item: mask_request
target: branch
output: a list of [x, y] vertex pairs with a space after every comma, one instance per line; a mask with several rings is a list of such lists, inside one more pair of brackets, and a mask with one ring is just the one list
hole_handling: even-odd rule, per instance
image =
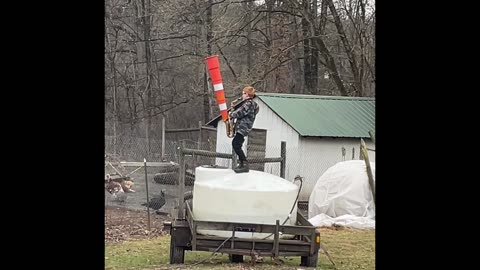
[[[176, 55], [164, 58], [151, 61], [152, 63], [156, 63], [172, 59], [179, 58], [185, 56], [189, 56], [202, 57], [202, 56], [198, 54], [186, 53], [182, 53], [184, 54]], [[137, 64], [142, 64], [147, 63], [146, 61], [138, 61]]]
[[349, 60], [350, 65], [354, 78], [354, 82], [357, 89], [361, 93], [363, 93], [363, 88], [361, 82], [361, 78], [359, 77], [359, 73], [355, 56], [347, 38], [342, 23], [335, 7], [332, 0], [326, 0], [327, 5], [332, 13], [338, 33], [343, 44]]
[[[159, 38], [149, 39], [149, 41], [159, 41], [164, 40], [179, 39], [183, 39], [189, 37], [198, 37], [198, 35], [194, 34], [185, 34], [187, 35], [175, 36], [165, 37]], [[147, 40], [145, 40], [139, 39], [138, 41], [139, 41], [143, 42]]]
[[264, 79], [265, 81], [266, 76], [273, 71], [282, 66], [286, 63], [290, 61], [291, 61], [291, 59], [287, 59], [283, 61], [278, 64], [274, 67], [272, 68], [268, 71], [264, 73], [261, 79], [259, 79], [252, 83], [252, 86], [254, 86], [258, 83], [263, 81]]
[[[254, 18], [247, 22], [234, 33], [230, 35], [222, 36], [211, 40], [211, 42], [213, 42], [215, 43], [220, 40], [224, 38], [232, 36], [230, 37], [233, 37], [224, 44], [226, 44], [225, 46], [230, 44], [235, 37], [240, 35], [237, 34], [239, 33], [246, 27], [251, 23], [255, 21], [260, 15], [258, 12], [257, 14]], [[240, 19], [243, 19], [243, 15], [242, 18]]]
[[[155, 116], [159, 115], [164, 114], [164, 113], [174, 109], [180, 105], [183, 104], [189, 103], [192, 99], [190, 99], [186, 98], [185, 100], [177, 102], [171, 101], [173, 102], [166, 103], [159, 105], [154, 105], [156, 106], [151, 105], [150, 107], [151, 107], [154, 109], [161, 109], [150, 114], [150, 116], [137, 117], [132, 119], [134, 121], [142, 120], [155, 117]], [[164, 109], [160, 107], [162, 106], [166, 106], [167, 105], [172, 105], [172, 107]], [[147, 109], [143, 110], [137, 111], [139, 113], [143, 111], [147, 111]]]
[[218, 43], [215, 42], [215, 44], [217, 47], [220, 53], [224, 59], [226, 61], [227, 65], [232, 73], [234, 77], [235, 83], [237, 80], [237, 76], [231, 65], [229, 61], [226, 57], [222, 50], [218, 44]]
[[288, 11], [280, 10], [257, 10], [257, 12], [262, 13], [260, 12], [267, 13], [281, 13], [286, 14], [297, 17], [301, 18], [302, 16]]

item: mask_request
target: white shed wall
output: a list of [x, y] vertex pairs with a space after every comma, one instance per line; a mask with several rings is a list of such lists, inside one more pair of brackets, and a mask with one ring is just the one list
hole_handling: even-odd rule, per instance
[[[299, 200], [303, 200], [307, 201], [314, 186], [319, 177], [330, 167], [343, 160], [342, 153], [342, 147], [345, 147], [345, 160], [352, 160], [352, 148], [354, 148], [354, 159], [359, 159], [360, 147], [360, 139], [342, 138], [300, 137], [297, 132], [260, 100], [256, 97], [255, 101], [259, 104], [260, 109], [253, 128], [267, 130], [266, 145], [266, 157], [280, 157], [281, 141], [287, 141], [287, 146], [286, 179], [292, 181], [297, 174], [305, 178]], [[219, 119], [217, 127], [217, 140], [216, 151], [224, 153], [232, 153], [232, 149], [231, 145], [232, 139], [226, 136], [226, 130], [224, 122]], [[280, 163], [266, 163], [264, 171], [276, 175], [280, 175]], [[231, 160], [227, 159], [216, 158], [216, 165], [222, 166], [231, 167]], [[375, 152], [368, 150], [370, 161], [375, 162]], [[375, 148], [368, 138], [366, 142], [368, 148]], [[248, 143], [248, 136], [242, 148], [249, 157], [245, 147]]]
[[[339, 162], [352, 159], [352, 148], [355, 149], [353, 159], [359, 160], [360, 146], [360, 139], [348, 138], [332, 138], [310, 137], [301, 137], [300, 144], [301, 153], [298, 166], [295, 166], [304, 180], [302, 191], [300, 195], [300, 200], [308, 200], [311, 193], [316, 182], [323, 173], [330, 167]], [[375, 162], [375, 152], [371, 151], [368, 151], [369, 157], [371, 162]], [[365, 141], [368, 148], [375, 148], [369, 139]], [[342, 156], [342, 147], [345, 147], [345, 157]]]
[[[290, 149], [295, 149], [295, 153], [298, 146], [298, 133], [292, 128], [260, 100], [257, 97], [255, 100], [259, 106], [259, 112], [254, 123], [253, 128], [267, 130], [266, 145], [266, 157], [280, 157], [280, 149], [281, 141], [287, 141], [287, 165]], [[224, 121], [219, 120], [217, 128], [217, 152], [231, 153], [232, 149], [231, 145], [232, 139], [226, 136], [226, 131]], [[279, 167], [280, 169], [280, 163], [267, 163], [265, 166], [265, 171], [276, 175], [280, 174]], [[216, 164], [222, 166], [231, 166], [230, 162], [225, 159], [217, 159]], [[248, 154], [246, 151], [246, 146], [248, 143], [248, 136], [245, 140], [243, 148], [248, 158]], [[289, 178], [288, 169], [286, 169], [286, 179], [293, 180], [293, 178]]]

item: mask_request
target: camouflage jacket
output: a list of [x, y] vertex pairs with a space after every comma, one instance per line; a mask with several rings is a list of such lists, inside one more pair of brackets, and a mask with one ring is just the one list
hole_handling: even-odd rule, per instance
[[243, 135], [243, 136], [247, 136], [253, 127], [256, 115], [259, 111], [259, 107], [257, 103], [250, 98], [249, 98], [237, 109], [230, 113], [230, 117], [237, 119], [235, 125], [235, 131]]

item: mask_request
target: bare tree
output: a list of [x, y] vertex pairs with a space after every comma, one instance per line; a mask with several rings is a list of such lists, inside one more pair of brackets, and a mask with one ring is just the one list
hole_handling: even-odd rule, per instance
[[105, 78], [106, 133], [118, 136], [127, 133], [148, 138], [157, 136], [159, 116], [166, 116], [167, 126], [172, 128], [189, 127], [201, 121], [206, 122], [219, 113], [207, 74], [204, 60], [206, 56], [219, 54], [227, 102], [238, 96], [239, 90], [247, 84], [255, 86], [259, 91], [272, 92], [359, 96], [375, 96], [375, 12], [373, 0], [270, 0], [263, 1], [243, 0], [187, 0], [183, 1], [165, 0], [106, 0], [105, 5]]

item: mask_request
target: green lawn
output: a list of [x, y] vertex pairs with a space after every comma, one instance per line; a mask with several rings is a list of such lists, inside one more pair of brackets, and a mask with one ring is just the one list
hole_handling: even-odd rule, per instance
[[[185, 265], [169, 265], [169, 255], [170, 235], [156, 237], [152, 239], [127, 241], [120, 243], [105, 244], [105, 269], [213, 269], [274, 269], [278, 270], [289, 269], [312, 269], [314, 268], [300, 267], [300, 257], [282, 257], [284, 263], [280, 265], [274, 264], [269, 257], [262, 263], [258, 263], [252, 266], [250, 262], [250, 257], [245, 256], [245, 262], [241, 264], [231, 264], [228, 260], [228, 255], [224, 254], [218, 254], [202, 263], [198, 264], [199, 262], [208, 258], [211, 256], [211, 252], [190, 251], [186, 251], [185, 260]], [[375, 269], [375, 230], [358, 230], [348, 229], [338, 230], [321, 228], [321, 240], [336, 264], [336, 269], [371, 269]], [[322, 251], [319, 256], [319, 261], [317, 269], [335, 269], [325, 254]]]

